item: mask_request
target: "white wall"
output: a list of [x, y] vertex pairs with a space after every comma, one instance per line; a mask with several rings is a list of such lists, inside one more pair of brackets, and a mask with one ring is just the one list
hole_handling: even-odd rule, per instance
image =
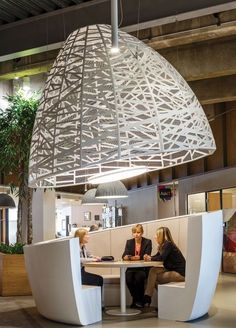
[[157, 219], [158, 210], [157, 195], [157, 185], [152, 185], [150, 186], [144, 187], [133, 190], [128, 191], [128, 198], [124, 198], [117, 201], [117, 205], [121, 205], [124, 207], [124, 211], [123, 224], [130, 224], [136, 222], [140, 222], [153, 220]]
[[[93, 224], [100, 222], [102, 222], [102, 209], [103, 205], [77, 205], [73, 204], [71, 207], [71, 222], [72, 224], [76, 222], [77, 226], [90, 226]], [[86, 212], [90, 212], [91, 214], [91, 220], [89, 221], [84, 220], [84, 213]], [[95, 221], [94, 218], [95, 215], [99, 215], [100, 219], [100, 221]]]

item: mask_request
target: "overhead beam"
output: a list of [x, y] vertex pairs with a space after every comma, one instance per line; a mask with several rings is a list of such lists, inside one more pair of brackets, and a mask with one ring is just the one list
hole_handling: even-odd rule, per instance
[[183, 47], [178, 47], [167, 49], [163, 49], [159, 51], [181, 74], [187, 81], [191, 81], [222, 76], [228, 75], [232, 75], [236, 74], [236, 39], [229, 39], [223, 40], [220, 42], [218, 38], [216, 42], [204, 42], [200, 44], [196, 44], [190, 45]]
[[[178, 7], [178, 3], [181, 6], [178, 2], [175, 2], [174, 6], [171, 8], [175, 10], [172, 13], [172, 15], [167, 15], [163, 17], [159, 17], [153, 20], [150, 20], [145, 22], [141, 22], [137, 24], [127, 26], [123, 29], [127, 32], [135, 31], [138, 29], [143, 29], [150, 28], [167, 24], [174, 23], [195, 18], [222, 12], [230, 10], [236, 9], [236, 1], [228, 1], [221, 3], [216, 4], [216, 2], [210, 4], [208, 1], [204, 1], [204, 4], [202, 8], [198, 0], [198, 10], [196, 6], [196, 1], [189, 1], [189, 6], [193, 5], [194, 9], [187, 8], [180, 10], [180, 7]], [[161, 4], [165, 11], [168, 6], [167, 2], [172, 2], [170, 1], [165, 1], [165, 5]], [[159, 10], [161, 9], [158, 5], [156, 0], [156, 6]], [[171, 4], [168, 5], [171, 6]]]
[[10, 80], [16, 78], [22, 77], [39, 74], [41, 73], [48, 72], [50, 69], [59, 51], [58, 49], [50, 51], [25, 57], [20, 57], [22, 58], [7, 61], [2, 63], [0, 61], [0, 80]]
[[24, 69], [18, 69], [8, 73], [2, 74], [0, 74], [0, 81], [6, 80], [10, 80], [23, 77], [35, 75], [48, 72], [52, 66], [53, 62], [47, 62], [43, 63], [43, 62], [39, 64], [41, 65], [36, 64], [32, 65], [28, 65], [31, 67], [29, 68], [25, 67]]
[[[218, 38], [216, 42], [203, 42], [200, 44], [192, 44], [187, 46], [171, 48], [159, 50], [159, 51], [180, 73], [187, 81], [192, 81], [236, 74], [236, 38], [218, 41], [220, 40]], [[37, 74], [40, 72], [45, 72], [49, 69], [57, 54], [57, 49], [49, 53], [39, 54], [35, 55], [35, 58], [42, 56], [41, 60], [38, 59], [35, 63], [34, 56], [22, 58], [21, 61], [25, 61], [25, 65], [13, 65], [8, 62], [0, 64], [0, 80], [13, 78], [16, 76], [25, 76], [31, 74]]]
[[143, 40], [151, 47], [156, 50], [165, 49], [171, 47], [181, 46], [194, 43], [212, 40], [216, 39], [221, 38], [236, 36], [236, 21], [225, 23], [219, 26], [214, 25], [214, 26], [205, 27], [192, 29], [185, 31], [175, 33], [156, 37], [154, 37], [149, 40]]
[[236, 101], [236, 75], [231, 76], [226, 76], [222, 77], [203, 80], [189, 82], [190, 86], [196, 95], [202, 105], [212, 104], [232, 101]]
[[[196, 95], [202, 105], [213, 104], [217, 103], [226, 102], [236, 101], [236, 87], [235, 89], [236, 81], [236, 75], [227, 76], [202, 80], [188, 82], [190, 86]], [[46, 64], [36, 67], [32, 67], [23, 71], [17, 73], [13, 72], [8, 74], [5, 74], [4, 79], [0, 74], [0, 80], [11, 78], [12, 79], [16, 77], [23, 77], [29, 75], [33, 75], [41, 73], [47, 72], [50, 67], [51, 67], [52, 63], [45, 63]]]

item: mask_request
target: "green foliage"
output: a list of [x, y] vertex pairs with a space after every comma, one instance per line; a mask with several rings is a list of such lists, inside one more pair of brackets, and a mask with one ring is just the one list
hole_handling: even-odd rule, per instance
[[12, 174], [16, 176], [20, 184], [27, 184], [28, 180], [28, 166], [30, 149], [30, 145], [34, 121], [39, 102], [35, 95], [29, 98], [25, 97], [22, 91], [17, 92], [19, 93], [5, 97], [8, 102], [8, 108], [5, 110], [0, 109], [0, 172], [4, 173], [5, 175]]
[[25, 253], [23, 251], [23, 246], [26, 244], [18, 243], [8, 245], [3, 243], [1, 243], [0, 246], [0, 251], [1, 253], [10, 254], [21, 254]]

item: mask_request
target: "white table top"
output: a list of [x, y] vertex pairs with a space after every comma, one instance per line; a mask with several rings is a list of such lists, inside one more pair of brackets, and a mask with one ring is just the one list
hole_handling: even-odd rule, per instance
[[158, 267], [163, 267], [163, 262], [157, 261], [146, 261], [140, 260], [138, 261], [105, 261], [99, 262], [101, 261], [93, 262], [84, 262], [83, 265], [87, 267], [91, 267], [114, 268], [120, 268], [139, 267], [151, 267], [149, 266]]

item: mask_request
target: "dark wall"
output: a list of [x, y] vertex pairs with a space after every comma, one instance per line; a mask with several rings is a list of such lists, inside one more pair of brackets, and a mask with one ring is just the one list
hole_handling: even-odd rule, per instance
[[128, 198], [117, 201], [117, 204], [125, 207], [124, 212], [123, 224], [130, 224], [138, 222], [148, 221], [157, 219], [158, 208], [157, 199], [157, 187], [158, 186], [155, 185], [151, 186], [135, 189], [137, 190], [132, 190], [128, 192]]

